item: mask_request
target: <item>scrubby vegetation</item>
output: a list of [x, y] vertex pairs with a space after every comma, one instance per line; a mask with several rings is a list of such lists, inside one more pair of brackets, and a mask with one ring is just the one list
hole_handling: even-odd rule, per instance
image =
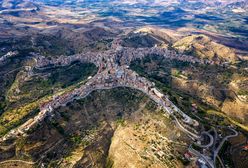
[[[208, 109], [214, 109], [221, 112], [222, 105], [227, 100], [233, 101], [238, 98], [237, 95], [247, 95], [243, 88], [245, 80], [241, 80], [241, 84], [236, 88], [239, 90], [234, 90], [231, 86], [231, 82], [235, 81], [239, 79], [247, 79], [247, 75], [245, 70], [241, 68], [237, 69], [230, 67], [224, 67], [213, 65], [205, 65], [193, 64], [182, 62], [175, 60], [167, 60], [155, 55], [150, 55], [141, 60], [137, 60], [133, 61], [130, 67], [141, 75], [146, 77], [153, 81], [160, 90], [169, 95], [171, 100], [175, 103], [182, 109], [187, 112], [193, 117], [197, 117], [192, 111], [192, 104], [197, 104], [197, 115], [203, 118], [208, 118]], [[236, 116], [229, 117], [227, 115], [226, 117], [229, 121], [224, 121], [223, 124], [225, 124], [230, 121], [235, 124], [240, 126], [244, 128], [240, 123], [245, 123]], [[212, 99], [220, 104], [212, 104], [216, 102], [207, 102]], [[241, 113], [245, 113], [242, 110]], [[205, 98], [209, 97], [209, 99]]]
[[[35, 114], [37, 114], [37, 110], [41, 102], [46, 100], [48, 96], [59, 91], [59, 90], [68, 88], [69, 87], [87, 79], [90, 75], [94, 75], [96, 73], [97, 69], [94, 64], [86, 63], [75, 62], [68, 66], [62, 67], [53, 67], [42, 70], [35, 70], [35, 75], [29, 79], [23, 81], [21, 77], [9, 79], [11, 82], [8, 82], [9, 86], [3, 85], [2, 95], [2, 100], [0, 106], [3, 114], [0, 117], [0, 121], [1, 125], [0, 132], [2, 134], [6, 133], [9, 130], [22, 123]], [[8, 80], [7, 75], [2, 78]], [[12, 100], [7, 98], [7, 92], [9, 98], [15, 98]], [[14, 91], [18, 88], [18, 92]], [[19, 71], [19, 76], [22, 74]]]
[[157, 44], [158, 44], [162, 43], [151, 35], [147, 34], [143, 34], [137, 33], [139, 34], [129, 34], [128, 37], [123, 38], [121, 45], [125, 47], [141, 48], [144, 47], [152, 47]]
[[[47, 165], [54, 165], [58, 166], [60, 158], [65, 165], [72, 161], [75, 165], [75, 159], [80, 163], [83, 165], [88, 163], [81, 163], [79, 158], [90, 157], [89, 152], [96, 159], [100, 159], [98, 164], [105, 165], [111, 165], [107, 160], [108, 149], [111, 142], [111, 138], [113, 135], [113, 129], [110, 125], [110, 123], [116, 126], [123, 126], [122, 124], [125, 120], [129, 119], [130, 115], [138, 109], [140, 104], [145, 102], [149, 99], [142, 93], [128, 88], [116, 88], [116, 89], [92, 92], [89, 96], [83, 99], [74, 101], [70, 103], [65, 107], [60, 107], [54, 111], [54, 118], [48, 118], [43, 122], [25, 138], [25, 143], [19, 148], [17, 150], [35, 160], [39, 160], [41, 156], [45, 158], [41, 161]], [[57, 144], [61, 144], [65, 146], [62, 148], [55, 145]], [[106, 153], [98, 152], [98, 148]], [[6, 123], [1, 122], [1, 125], [6, 126]], [[33, 111], [34, 114], [39, 111]], [[16, 120], [10, 123], [13, 124]]]
[[[61, 132], [62, 128], [55, 128], [66, 140], [67, 148], [63, 149], [63, 154], [61, 154], [61, 150], [57, 148], [57, 153], [60, 153], [56, 157], [50, 158], [49, 162], [51, 163], [62, 157], [63, 164], [73, 163], [77, 157], [81, 157], [76, 164], [77, 165], [85, 166], [92, 162], [84, 162], [92, 157], [94, 164], [109, 167], [113, 167], [116, 159], [111, 157], [114, 155], [109, 155], [109, 151], [112, 146], [110, 145], [117, 139], [121, 137], [112, 133], [117, 129], [126, 132], [124, 136], [129, 138], [123, 145], [122, 142], [117, 146], [131, 146], [124, 150], [136, 148], [131, 141], [135, 143], [146, 144], [148, 150], [154, 154], [144, 161], [144, 164], [157, 157], [164, 164], [172, 165], [179, 164], [175, 158], [170, 155], [162, 157], [158, 156], [155, 151], [151, 149], [150, 145], [157, 147], [160, 146], [164, 146], [163, 150], [167, 153], [177, 152], [173, 148], [173, 144], [170, 144], [163, 140], [159, 141], [156, 133], [163, 134], [166, 138], [168, 133], [171, 139], [176, 134], [165, 130], [167, 124], [171, 124], [167, 118], [164, 119], [163, 112], [157, 110], [157, 106], [142, 93], [132, 89], [126, 88], [117, 88], [115, 89], [98, 91], [94, 91], [91, 95], [83, 99], [74, 101], [68, 104], [68, 106], [56, 109], [55, 116], [52, 120], [53, 123], [55, 119], [59, 125], [63, 127], [64, 132]], [[139, 124], [134, 135], [129, 133], [129, 129], [138, 124]], [[64, 117], [65, 114], [70, 114], [69, 119]], [[176, 149], [184, 151], [184, 146]], [[115, 151], [115, 146], [111, 151]], [[153, 131], [153, 129], [160, 130], [158, 131]], [[142, 108], [142, 111], [137, 109]], [[79, 152], [83, 153], [80, 156]], [[118, 158], [118, 161], [123, 158]], [[169, 130], [172, 127], [168, 127]], [[133, 161], [132, 164], [136, 164]]]
[[217, 60], [222, 60], [230, 62], [234, 62], [238, 60], [237, 56], [233, 50], [223, 45], [217, 43], [213, 41], [208, 37], [204, 35], [193, 35], [186, 37], [176, 42], [173, 46], [176, 50], [183, 52], [187, 54], [193, 55], [200, 58], [204, 59]]
[[[13, 103], [24, 104], [31, 101], [35, 101], [47, 95], [51, 94], [57, 90], [66, 88], [70, 86], [86, 79], [90, 76], [95, 74], [97, 70], [94, 64], [89, 64], [77, 62], [75, 62], [68, 66], [62, 67], [55, 67], [48, 68], [44, 70], [35, 70], [35, 75], [30, 78], [31, 79], [25, 80], [20, 80], [16, 79], [15, 83], [15, 87], [8, 93], [10, 98], [14, 96], [16, 98], [10, 102]], [[17, 92], [14, 90], [18, 89], [19, 91]]]

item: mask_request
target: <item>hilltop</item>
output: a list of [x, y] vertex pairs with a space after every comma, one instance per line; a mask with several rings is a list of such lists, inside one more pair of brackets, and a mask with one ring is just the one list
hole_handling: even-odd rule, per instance
[[208, 37], [204, 35], [190, 35], [192, 36], [185, 37], [173, 44], [173, 48], [174, 48], [180, 52], [190, 54], [198, 57], [203, 59], [218, 60], [222, 60], [230, 62], [234, 62], [238, 60], [238, 58], [236, 54], [235, 53], [234, 49], [231, 49], [223, 45], [217, 43], [212, 40]]
[[167, 167], [171, 168], [192, 167], [206, 167], [213, 168], [222, 166], [242, 168], [248, 161], [248, 153], [246, 149], [248, 138], [248, 20], [247, 0], [98, 0], [1, 0], [0, 6], [0, 167], [49, 167], [75, 168], [84, 167], [110, 168], [127, 167]]
[[[178, 158], [186, 149], [184, 145], [189, 139], [179, 130], [173, 125], [167, 117], [163, 116], [163, 113], [157, 109], [156, 105], [141, 93], [130, 89], [116, 89], [108, 91], [98, 91], [94, 92], [85, 99], [76, 100], [68, 104], [68, 106], [58, 108], [53, 118], [48, 119], [41, 123], [37, 128], [32, 130], [26, 138], [19, 139], [0, 148], [1, 155], [0, 160], [6, 159], [25, 158], [26, 161], [37, 164], [42, 163], [47, 166], [53, 166], [66, 167], [71, 166], [78, 167], [95, 166], [100, 167], [125, 165], [142, 167], [151, 166], [163, 167], [169, 165], [176, 167], [183, 167], [182, 162]], [[29, 166], [29, 164], [15, 162], [18, 167], [24, 167]], [[166, 151], [158, 155], [154, 148], [161, 149], [166, 149]], [[178, 144], [172, 144], [173, 140], [177, 140]], [[166, 131], [173, 127], [173, 131]], [[161, 136], [166, 140], [160, 140]], [[12, 165], [7, 163], [4, 166]], [[126, 157], [122, 157], [126, 152]], [[181, 147], [176, 147], [181, 144]]]

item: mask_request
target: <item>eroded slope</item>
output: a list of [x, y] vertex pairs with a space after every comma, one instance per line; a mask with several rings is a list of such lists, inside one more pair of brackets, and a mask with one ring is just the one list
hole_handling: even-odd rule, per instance
[[[13, 160], [20, 159], [31, 163], [22, 164], [24, 163], [15, 162], [19, 167], [42, 165], [50, 167], [103, 167], [107, 166], [112, 167], [119, 167], [121, 163], [122, 167], [136, 166], [141, 166], [177, 167], [181, 167], [182, 163], [179, 159], [187, 148], [188, 138], [176, 128], [169, 118], [165, 117], [163, 112], [157, 109], [156, 105], [141, 93], [136, 91], [125, 88], [117, 88], [117, 89], [102, 91], [96, 91], [86, 98], [69, 103], [66, 107], [61, 107], [55, 110], [54, 116], [48, 118], [42, 123], [26, 137], [18, 139], [1, 146], [1, 160]], [[13, 162], [1, 164], [5, 166], [11, 165]], [[125, 153], [130, 154], [124, 158]], [[127, 157], [132, 158], [126, 161]]]

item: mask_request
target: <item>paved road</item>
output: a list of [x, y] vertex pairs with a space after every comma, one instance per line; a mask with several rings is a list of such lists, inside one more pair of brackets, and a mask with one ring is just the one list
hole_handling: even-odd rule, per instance
[[182, 125], [174, 115], [172, 113], [171, 117], [172, 116], [176, 122], [177, 126], [184, 132], [194, 139], [200, 139], [200, 136], [197, 135], [191, 132], [184, 127]]
[[190, 144], [189, 151], [200, 158], [201, 158], [207, 163], [210, 168], [215, 168], [213, 161], [209, 158], [199, 152], [192, 148], [192, 147]]
[[238, 132], [235, 130], [230, 128], [228, 128], [234, 132], [234, 134], [227, 136], [223, 139], [217, 148], [214, 152], [213, 156], [214, 164], [216, 162], [216, 158], [220, 150], [225, 142], [230, 138], [238, 136]]
[[[113, 89], [113, 88], [122, 87], [127, 87], [139, 90], [140, 91], [147, 95], [158, 104], [162, 106], [169, 114], [170, 116], [174, 112], [172, 109], [166, 106], [164, 100], [160, 98], [159, 98], [155, 95], [150, 94], [149, 91], [137, 86], [128, 84], [117, 84], [117, 85], [106, 87], [108, 86], [95, 86], [90, 89], [87, 91], [86, 92], [84, 88], [81, 92], [80, 96], [71, 98], [66, 101], [62, 104], [59, 104], [59, 106], [62, 106], [67, 104], [69, 102], [74, 100], [72, 99], [81, 99], [86, 97], [92, 92], [96, 90]], [[12, 135], [8, 134], [1, 139], [0, 140], [1, 141], [3, 141], [3, 139], [8, 139], [9, 137], [18, 136], [14, 134], [23, 134], [40, 122], [48, 115], [46, 114], [52, 111], [48, 108], [44, 108], [46, 109], [42, 109], [40, 113], [36, 116], [34, 118], [33, 122], [30, 124], [29, 125], [25, 123], [23, 125], [16, 129], [12, 131]], [[183, 126], [173, 114], [173, 117], [175, 120], [180, 129], [194, 138], [199, 138], [199, 136], [191, 132], [185, 128]], [[181, 111], [180, 111], [179, 115], [188, 116]], [[176, 106], [171, 102], [169, 101], [170, 104], [174, 107]], [[89, 83], [91, 83], [92, 80], [94, 80], [94, 78], [92, 78]], [[81, 86], [84, 87], [85, 85]], [[55, 108], [54, 106], [53, 109]]]
[[226, 168], [225, 167], [220, 157], [218, 156], [220, 155], [217, 155], [217, 159], [218, 159], [222, 167], [222, 168]]
[[201, 136], [202, 135], [203, 136], [204, 135], [208, 136], [210, 140], [208, 144], [204, 145], [196, 144], [198, 146], [202, 148], [207, 148], [211, 147], [214, 143], [214, 137], [210, 134], [207, 132], [202, 132]]
[[[81, 99], [86, 97], [92, 92], [96, 90], [100, 90], [111, 89], [119, 87], [127, 87], [139, 90], [145, 94], [153, 100], [165, 110], [169, 115], [173, 117], [178, 127], [189, 136], [194, 139], [200, 139], [200, 136], [184, 127], [181, 120], [180, 120], [175, 116], [180, 115], [184, 123], [188, 123], [192, 124], [194, 120], [182, 111], [176, 106], [167, 98], [164, 101], [162, 97], [151, 93], [148, 88], [154, 87], [148, 79], [140, 77], [133, 71], [126, 68], [132, 60], [145, 57], [148, 54], [154, 53], [165, 57], [171, 59], [176, 59], [188, 62], [196, 63], [196, 62], [205, 64], [206, 63], [193, 57], [186, 56], [174, 53], [168, 50], [156, 48], [157, 47], [151, 48], [137, 49], [127, 48], [121, 47], [121, 52], [115, 48], [102, 53], [98, 53], [90, 52], [82, 54], [78, 54], [68, 57], [61, 56], [61, 57], [55, 59], [49, 60], [47, 58], [40, 56], [35, 59], [36, 64], [35, 67], [37, 68], [41, 68], [47, 65], [53, 64], [56, 65], [67, 65], [76, 60], [93, 63], [99, 68], [99, 72], [91, 79], [84, 85], [83, 85], [78, 89], [76, 89], [64, 95], [61, 95], [61, 99], [53, 100], [51, 101], [49, 106], [44, 107], [38, 115], [34, 117], [33, 121], [31, 123], [27, 122], [15, 129], [10, 131], [9, 135], [13, 136], [21, 134], [25, 134], [31, 127], [28, 126], [34, 125], [40, 122], [57, 107], [65, 105], [69, 102], [75, 99]], [[116, 70], [116, 72], [122, 70], [126, 71], [126, 74], [124, 74], [124, 82], [128, 84], [120, 84], [121, 82], [116, 85], [110, 86], [96, 86], [90, 85], [94, 82], [99, 81], [101, 77], [107, 79], [111, 70]], [[214, 162], [207, 157], [191, 148], [189, 149], [198, 156], [204, 159], [208, 163], [211, 168], [214, 167], [215, 159], [219, 151], [224, 143], [227, 139], [232, 137], [237, 136], [238, 133], [234, 130], [235, 134], [225, 137], [218, 147], [214, 152]], [[202, 133], [209, 136], [210, 140], [209, 144], [201, 146], [204, 148], [207, 148], [213, 145], [214, 139], [207, 131]], [[120, 66], [115, 63], [119, 61], [125, 62], [125, 66]], [[143, 83], [143, 87], [140, 87], [139, 83]], [[118, 81], [118, 79], [115, 75], [114, 79]], [[121, 53], [120, 58], [116, 55]], [[106, 60], [107, 62], [103, 64], [103, 60]], [[0, 142], [4, 139], [0, 138]], [[101, 85], [105, 84], [106, 83], [101, 83]]]

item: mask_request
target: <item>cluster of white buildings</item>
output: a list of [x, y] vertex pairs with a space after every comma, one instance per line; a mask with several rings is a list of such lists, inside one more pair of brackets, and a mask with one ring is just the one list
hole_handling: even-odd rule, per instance
[[63, 94], [58, 96], [54, 96], [52, 100], [40, 106], [40, 111], [38, 115], [32, 119], [29, 120], [18, 128], [13, 130], [3, 138], [0, 141], [8, 138], [13, 137], [24, 134], [43, 120], [47, 116], [52, 115], [52, 111], [58, 107], [63, 106], [72, 101], [76, 99], [80, 99], [85, 97], [95, 90], [108, 89], [119, 87], [128, 87], [136, 89], [141, 91], [149, 96], [153, 100], [163, 109], [170, 115], [176, 113], [183, 118], [183, 122], [187, 124], [191, 124], [192, 125], [195, 121], [188, 116], [176, 107], [167, 97], [154, 87], [154, 83], [151, 82], [145, 78], [140, 76], [135, 72], [129, 69], [126, 65], [122, 66], [116, 65], [114, 58], [109, 58], [104, 62], [102, 64], [102, 69], [93, 77], [88, 78], [88, 80], [86, 84], [69, 92]]
[[14, 56], [18, 55], [18, 51], [11, 51], [7, 53], [1, 57], [0, 58], [0, 63], [3, 62], [9, 58]]
[[[86, 84], [69, 92], [63, 94], [58, 96], [54, 96], [52, 100], [44, 104], [40, 105], [40, 111], [38, 115], [32, 119], [29, 120], [18, 128], [11, 131], [7, 135], [0, 139], [0, 142], [9, 138], [17, 136], [26, 132], [35, 126], [43, 120], [47, 116], [52, 115], [52, 110], [65, 105], [75, 99], [79, 99], [85, 97], [93, 91], [103, 89], [110, 89], [116, 87], [130, 87], [141, 91], [149, 96], [153, 100], [163, 109], [170, 115], [180, 116], [180, 122], [191, 125], [196, 126], [199, 124], [194, 120], [193, 120], [179, 109], [164, 95], [160, 91], [154, 87], [154, 83], [151, 82], [145, 78], [140, 76], [135, 72], [129, 69], [128, 67], [132, 60], [145, 57], [147, 55], [154, 54], [163, 56], [167, 58], [174, 59], [196, 63], [196, 62], [201, 63], [201, 61], [196, 58], [188, 56], [179, 55], [172, 51], [166, 49], [156, 48], [145, 48], [139, 49], [118, 47], [118, 49], [112, 49], [105, 51], [101, 53], [97, 52], [88, 52], [83, 54], [79, 54], [71, 56], [62, 56], [55, 58], [48, 59], [42, 56], [36, 56], [37, 64], [37, 68], [43, 68], [50, 65], [55, 66], [63, 66], [68, 65], [75, 61], [88, 62], [94, 63], [99, 69], [98, 73], [93, 77], [88, 78], [88, 80]], [[181, 126], [183, 124], [178, 124]]]
[[175, 52], [175, 51], [162, 48], [155, 47], [149, 48], [134, 48], [124, 47], [118, 46], [120, 47], [110, 49], [106, 51], [96, 52], [89, 52], [67, 56], [61, 56], [57, 58], [56, 57], [52, 58], [47, 58], [43, 56], [37, 56], [37, 68], [44, 67], [50, 65], [60, 66], [63, 65], [63, 66], [68, 65], [75, 61], [88, 62], [94, 63], [97, 67], [101, 67], [104, 63], [106, 64], [111, 63], [107, 60], [113, 59], [116, 63], [117, 61], [122, 65], [130, 65], [131, 61], [138, 59], [141, 59], [149, 55], [157, 55], [166, 58], [166, 59], [177, 60], [185, 62], [193, 63], [206, 64], [220, 64], [220, 62], [216, 62], [209, 60], [205, 59], [205, 60], [197, 58], [197, 57], [186, 55]]

